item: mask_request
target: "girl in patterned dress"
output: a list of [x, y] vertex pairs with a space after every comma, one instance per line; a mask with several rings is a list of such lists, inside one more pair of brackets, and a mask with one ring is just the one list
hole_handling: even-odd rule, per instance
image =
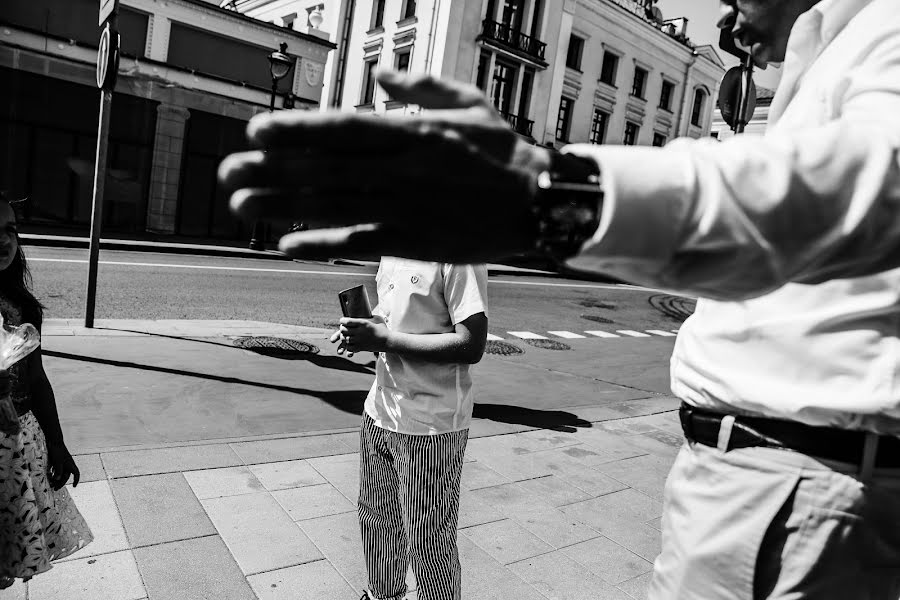
[[[26, 580], [51, 568], [51, 561], [70, 555], [90, 542], [93, 536], [65, 487], [69, 477], [73, 475], [73, 487], [78, 484], [80, 473], [64, 442], [52, 389], [42, 365], [41, 352], [38, 348], [6, 371], [0, 370], [0, 590], [11, 586], [17, 577]], [[30, 274], [19, 243], [15, 214], [9, 202], [0, 195], [0, 311], [6, 326], [30, 323], [40, 330], [44, 308], [30, 291]]]

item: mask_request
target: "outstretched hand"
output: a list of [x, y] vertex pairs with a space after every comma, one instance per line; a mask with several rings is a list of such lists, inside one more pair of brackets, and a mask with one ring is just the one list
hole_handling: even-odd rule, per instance
[[377, 80], [393, 99], [427, 109], [414, 116], [375, 116], [336, 112], [283, 111], [255, 117], [248, 126], [249, 141], [259, 150], [230, 155], [220, 166], [219, 179], [231, 193], [231, 209], [247, 219], [302, 220], [314, 229], [284, 236], [279, 247], [289, 255], [310, 257], [390, 255], [446, 262], [481, 262], [532, 249], [536, 231], [530, 211], [537, 175], [549, 166], [549, 150], [531, 145], [515, 133], [477, 87], [427, 76], [384, 72]]

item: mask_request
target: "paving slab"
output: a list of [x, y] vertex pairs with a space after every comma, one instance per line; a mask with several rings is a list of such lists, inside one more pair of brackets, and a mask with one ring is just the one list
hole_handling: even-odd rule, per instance
[[595, 469], [585, 465], [577, 459], [566, 453], [563, 447], [534, 453], [531, 458], [537, 464], [543, 466], [556, 477], [577, 488], [582, 490], [592, 496], [599, 496], [623, 489], [625, 485]]
[[650, 584], [652, 577], [652, 573], [646, 573], [648, 574], [641, 575], [630, 580], [620, 583], [617, 587], [627, 593], [632, 600], [645, 600], [648, 596]]
[[533, 495], [555, 507], [558, 507], [590, 499], [593, 495], [573, 485], [558, 475], [547, 476], [518, 482], [518, 486], [524, 493]]
[[345, 444], [331, 435], [323, 435], [236, 443], [229, 445], [246, 465], [337, 455], [347, 454], [348, 450]]
[[245, 575], [249, 575], [318, 560], [323, 556], [313, 543], [297, 526], [269, 493], [260, 493], [209, 499], [201, 501], [214, 525]]
[[20, 579], [16, 579], [12, 586], [4, 590], [3, 591], [3, 600], [27, 600], [28, 584]]
[[242, 465], [242, 460], [226, 445], [216, 444], [197, 446], [187, 446], [146, 450], [107, 452], [102, 454], [102, 459], [109, 477], [114, 478], [177, 472]]
[[97, 600], [101, 599], [130, 600], [140, 600], [147, 597], [132, 551], [126, 550], [102, 555], [55, 563], [51, 570], [29, 581], [29, 596], [31, 600]]
[[345, 454], [335, 456], [311, 459], [308, 461], [310, 465], [351, 502], [356, 504], [359, 494], [359, 454]]
[[477, 460], [463, 463], [461, 479], [461, 490], [471, 490], [498, 485], [511, 482], [508, 478], [495, 471]]
[[327, 481], [322, 475], [311, 466], [307, 460], [301, 459], [300, 460], [286, 461], [254, 465], [249, 466], [249, 470], [267, 491], [272, 491], [322, 484]]
[[483, 550], [467, 537], [460, 535], [458, 541], [462, 574], [462, 597], [468, 600], [548, 600], [544, 596]]
[[136, 549], [135, 557], [149, 596], [149, 600], [256, 600], [255, 595], [220, 537], [212, 536], [179, 541]]
[[633, 489], [640, 491], [662, 502], [666, 478], [673, 461], [657, 455], [645, 455], [597, 465], [596, 469], [601, 472]]
[[527, 530], [554, 548], [560, 548], [598, 537], [599, 533], [570, 515], [556, 508], [552, 504], [530, 494], [517, 483], [512, 483], [473, 491], [468, 493], [478, 501], [490, 506], [504, 516], [515, 520]]
[[130, 547], [108, 480], [82, 483], [76, 488], [68, 487], [69, 491], [79, 511], [87, 523], [94, 537], [93, 541], [85, 547], [62, 560], [74, 560], [97, 555], [126, 550]]
[[505, 565], [552, 551], [553, 547], [533, 535], [514, 520], [507, 519], [468, 528], [459, 534], [465, 535], [496, 560]]
[[130, 544], [134, 548], [215, 534], [215, 529], [181, 472], [161, 475], [144, 476], [113, 480], [111, 485]]
[[657, 556], [660, 550], [660, 532], [646, 523], [660, 516], [662, 511], [662, 503], [640, 492], [630, 489], [620, 491], [586, 501], [563, 507], [560, 510], [567, 515], [582, 522], [650, 562]]
[[359, 596], [341, 575], [325, 560], [318, 561], [250, 576], [248, 580], [259, 600], [357, 600]]
[[80, 473], [80, 482], [88, 482], [106, 480], [107, 476], [99, 453], [80, 455], [74, 457]]
[[217, 469], [209, 469], [184, 472], [184, 477], [198, 499], [205, 499], [253, 493], [264, 491], [264, 487], [247, 466], [240, 466]]
[[294, 521], [299, 521], [348, 512], [356, 513], [356, 504], [351, 502], [329, 483], [324, 484], [283, 490], [272, 492], [272, 495]]
[[583, 567], [560, 551], [556, 551], [512, 564], [509, 568], [516, 574], [550, 600], [632, 600], [626, 593], [607, 583], [598, 576], [586, 571]]
[[602, 536], [591, 540], [562, 549], [564, 554], [582, 566], [608, 583], [615, 585], [652, 571], [653, 563], [637, 555], [606, 537]]

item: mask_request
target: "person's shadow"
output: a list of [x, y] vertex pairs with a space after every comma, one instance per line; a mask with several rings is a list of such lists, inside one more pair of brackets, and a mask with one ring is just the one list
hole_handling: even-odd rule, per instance
[[562, 432], [573, 433], [578, 428], [592, 428], [592, 423], [568, 412], [557, 410], [542, 410], [510, 405], [476, 403], [474, 407], [473, 417], [510, 424], [519, 425]]

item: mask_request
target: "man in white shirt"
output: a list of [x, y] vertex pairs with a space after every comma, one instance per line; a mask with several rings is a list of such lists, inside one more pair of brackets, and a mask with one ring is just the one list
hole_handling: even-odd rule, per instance
[[473, 408], [473, 395], [470, 365], [481, 361], [487, 334], [487, 271], [485, 265], [455, 265], [383, 257], [376, 276], [378, 300], [372, 319], [342, 318], [340, 329], [330, 338], [340, 342], [339, 352], [371, 351], [378, 353], [375, 379], [366, 400], [361, 430], [359, 518], [370, 591], [375, 599], [402, 600], [406, 595], [406, 575], [410, 561], [417, 584], [417, 597], [421, 600], [459, 600], [461, 596], [461, 571], [456, 541], [462, 465]]
[[[538, 246], [571, 268], [701, 296], [697, 310], [680, 331], [671, 364], [673, 392], [683, 400], [682, 421], [687, 439], [667, 482], [662, 541], [650, 593], [653, 599], [783, 598], [900, 598], [900, 177], [900, 8], [895, 0], [721, 0], [721, 21], [760, 61], [784, 62], [784, 76], [774, 99], [766, 136], [739, 136], [723, 142], [676, 140], [663, 149], [573, 145], [560, 154], [526, 145], [508, 130], [477, 90], [424, 77], [382, 74], [381, 81], [392, 97], [429, 108], [416, 119], [363, 119], [355, 115], [271, 115], [251, 121], [249, 136], [269, 152], [235, 156], [222, 164], [222, 181], [234, 188], [233, 207], [246, 214], [296, 215], [346, 227], [287, 236], [281, 246], [290, 253], [342, 254], [383, 249], [393, 254], [450, 261], [487, 260]], [[419, 202], [426, 189], [445, 195], [457, 214], [479, 214], [448, 229], [429, 224]], [[340, 168], [359, 175], [366, 197], [359, 202], [330, 174]], [[357, 155], [330, 158], [351, 140], [378, 140], [383, 150], [374, 158], [364, 141]], [[312, 139], [316, 157], [297, 159], [279, 150]], [[391, 166], [404, 151], [415, 157], [411, 173]]]

